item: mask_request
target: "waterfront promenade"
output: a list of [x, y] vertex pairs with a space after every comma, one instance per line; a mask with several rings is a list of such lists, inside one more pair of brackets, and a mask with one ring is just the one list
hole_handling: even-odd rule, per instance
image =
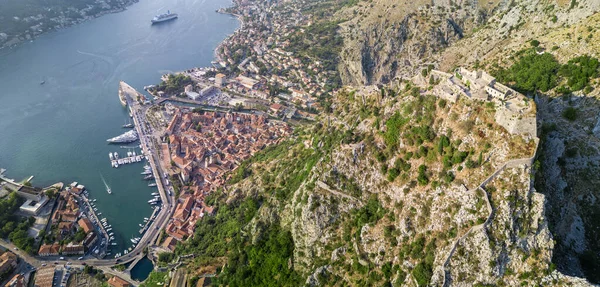
[[[139, 253], [138, 247], [142, 246], [155, 245], [161, 230], [165, 228], [175, 209], [175, 196], [173, 192], [165, 190], [168, 188], [163, 175], [165, 174], [160, 165], [160, 159], [156, 153], [156, 149], [153, 142], [154, 137], [151, 129], [146, 123], [145, 115], [147, 108], [141, 105], [136, 101], [132, 97], [140, 94], [132, 88], [128, 87], [132, 89], [123, 89], [131, 92], [125, 94], [130, 112], [134, 122], [135, 128], [138, 133], [143, 152], [147, 157], [155, 177], [157, 186], [162, 202], [162, 206], [158, 214], [148, 229], [144, 234], [138, 245], [130, 254]], [[134, 260], [135, 263], [141, 259], [138, 255]], [[134, 264], [131, 264], [127, 271], [130, 271]]]

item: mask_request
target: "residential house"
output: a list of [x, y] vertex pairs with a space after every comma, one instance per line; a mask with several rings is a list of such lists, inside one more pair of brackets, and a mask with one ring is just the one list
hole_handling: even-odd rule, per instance
[[79, 226], [83, 229], [85, 233], [88, 233], [94, 230], [94, 227], [90, 220], [87, 218], [83, 218], [78, 221]]
[[59, 255], [60, 251], [60, 245], [57, 243], [53, 243], [55, 244], [44, 244], [40, 246], [38, 253], [39, 256], [54, 256]]
[[85, 253], [84, 250], [84, 246], [80, 244], [73, 244], [72, 242], [62, 248], [62, 254], [65, 255], [82, 255]]
[[9, 251], [7, 251], [0, 255], [0, 274], [1, 274], [14, 268], [17, 266], [17, 256], [13, 253]]
[[5, 286], [8, 287], [26, 287], [27, 285], [27, 283], [24, 276], [21, 274], [16, 274], [7, 282]]
[[115, 287], [129, 287], [130, 285], [128, 282], [121, 278], [116, 276], [112, 276], [107, 282], [110, 286]]
[[53, 267], [45, 267], [47, 268], [42, 268], [37, 270], [36, 272], [35, 279], [35, 287], [53, 287], [53, 280], [55, 273], [55, 268]]
[[83, 245], [89, 250], [97, 242], [98, 238], [95, 233], [96, 232], [91, 232], [87, 234], [83, 241]]
[[177, 243], [177, 240], [174, 238], [170, 236], [163, 242], [162, 247], [169, 250], [172, 252], [174, 251]]

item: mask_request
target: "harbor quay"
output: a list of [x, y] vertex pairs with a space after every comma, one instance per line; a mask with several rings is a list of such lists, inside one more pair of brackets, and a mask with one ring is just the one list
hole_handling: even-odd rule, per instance
[[[132, 240], [133, 246], [125, 250], [121, 253], [111, 254], [111, 247], [117, 245], [114, 241], [114, 231], [95, 204], [96, 200], [89, 197], [89, 193], [83, 185], [74, 182], [58, 193], [57, 206], [51, 216], [51, 223], [47, 226], [56, 226], [48, 229], [52, 231], [41, 246], [36, 257], [39, 262], [66, 261], [65, 257], [79, 257], [80, 262], [98, 267], [112, 266], [129, 262], [137, 262], [147, 254], [143, 252], [146, 247], [154, 247], [162, 229], [167, 225], [174, 210], [174, 193], [160, 164], [160, 159], [154, 147], [152, 129], [145, 121], [146, 107], [131, 99], [128, 93], [133, 91], [139, 95], [134, 89], [128, 86], [123, 94], [129, 107], [130, 115], [133, 121], [131, 125], [134, 129], [126, 133], [139, 139], [141, 150], [138, 154], [133, 147], [122, 158], [117, 151], [109, 153], [109, 158], [113, 167], [120, 165], [148, 161], [149, 165], [146, 169], [144, 179], [155, 179], [156, 183], [148, 184], [158, 188], [155, 199], [157, 204], [150, 218], [145, 218], [143, 223], [140, 223], [140, 236]], [[110, 140], [109, 143], [116, 143], [123, 139], [119, 136]], [[103, 179], [107, 192], [111, 194], [110, 188]], [[69, 243], [61, 245], [66, 238]], [[75, 241], [71, 239], [77, 237]]]
[[[110, 235], [112, 230], [112, 229], [108, 230], [109, 226], [104, 218], [104, 225], [102, 220], [96, 211], [97, 209], [93, 204], [88, 197], [87, 193], [86, 193], [79, 196], [87, 206], [87, 214], [88, 218], [92, 218], [91, 221], [96, 227], [100, 231], [101, 237], [101, 242], [106, 242], [106, 244], [102, 244], [98, 247], [102, 248], [98, 250], [100, 255], [99, 258], [102, 258], [108, 255], [108, 247], [112, 240], [114, 240], [114, 237]], [[86, 213], [85, 207], [83, 212]], [[105, 225], [107, 226], [105, 229]]]
[[111, 227], [105, 218], [100, 218], [101, 214], [95, 205], [95, 199], [89, 199], [89, 194], [84, 185], [77, 182], [73, 182], [64, 189], [58, 190], [56, 197], [57, 198], [54, 210], [51, 214], [49, 220], [49, 228], [42, 239], [43, 243], [39, 246], [38, 255], [41, 257], [66, 256], [79, 256], [80, 260], [87, 256], [93, 257], [101, 259], [108, 255], [108, 248], [114, 237], [112, 237]]
[[175, 195], [167, 183], [167, 179], [161, 175], [167, 174], [161, 170], [160, 161], [153, 143], [152, 129], [146, 124], [145, 115], [147, 107], [141, 105], [139, 99], [144, 98], [141, 94], [121, 80], [119, 87], [119, 99], [125, 101], [133, 120], [134, 128], [138, 135], [142, 152], [146, 157], [150, 166], [156, 182], [162, 205], [155, 209], [153, 216], [156, 214], [155, 218], [150, 225], [147, 224], [139, 231], [144, 232], [137, 247], [128, 255], [140, 253], [138, 247], [143, 246], [154, 245], [160, 234], [160, 230], [164, 229], [173, 212], [174, 208]]

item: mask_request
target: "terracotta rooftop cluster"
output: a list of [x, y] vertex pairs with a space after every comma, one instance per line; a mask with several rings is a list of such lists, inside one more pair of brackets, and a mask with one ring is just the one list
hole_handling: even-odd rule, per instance
[[225, 182], [227, 174], [237, 168], [241, 162], [269, 145], [278, 143], [284, 139], [291, 133], [291, 128], [284, 122], [270, 121], [263, 115], [236, 113], [206, 112], [195, 112], [177, 109], [166, 131], [169, 141], [162, 145], [162, 153], [163, 165], [170, 168], [170, 173], [178, 175], [184, 183], [190, 183], [181, 189], [181, 195], [172, 219], [166, 229], [169, 236], [163, 246], [168, 249], [173, 250], [176, 240], [182, 240], [192, 235], [197, 221], [205, 215], [213, 212], [212, 207], [205, 205], [204, 198], [219, 187]]
[[81, 200], [78, 195], [84, 189], [76, 187], [70, 187], [69, 189], [59, 193], [57, 206], [51, 217], [52, 225], [55, 226], [54, 238], [56, 242], [60, 241], [69, 237], [80, 227], [85, 231], [87, 237], [81, 242], [73, 242], [62, 246], [57, 243], [49, 244], [42, 244], [37, 252], [41, 256], [54, 256], [59, 254], [68, 255], [83, 255], [86, 247], [91, 247], [97, 241], [97, 237], [94, 231], [94, 226], [88, 218], [81, 218], [81, 214], [78, 200]]

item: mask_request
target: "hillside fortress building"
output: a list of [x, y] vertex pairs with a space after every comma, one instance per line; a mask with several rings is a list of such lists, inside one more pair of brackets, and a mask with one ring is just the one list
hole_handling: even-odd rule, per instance
[[511, 134], [529, 134], [534, 138], [536, 135], [536, 120], [535, 103], [528, 98], [514, 90], [502, 84], [497, 82], [495, 78], [484, 71], [470, 71], [462, 67], [455, 70], [455, 74], [451, 74], [436, 70], [432, 70], [430, 75], [436, 81], [440, 83], [432, 89], [434, 95], [452, 102], [456, 102], [461, 96], [469, 99], [495, 103], [494, 106], [496, 110], [495, 117], [496, 122], [502, 126]]

